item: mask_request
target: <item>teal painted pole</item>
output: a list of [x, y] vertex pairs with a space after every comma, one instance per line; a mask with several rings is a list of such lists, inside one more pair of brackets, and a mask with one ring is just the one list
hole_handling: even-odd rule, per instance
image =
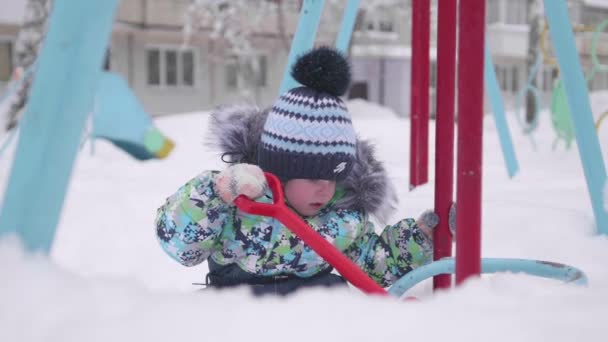
[[[558, 280], [568, 283], [584, 286], [588, 284], [588, 279], [584, 272], [574, 267], [560, 263], [526, 259], [500, 258], [483, 258], [481, 261], [481, 273], [496, 273], [501, 272], [522, 273], [539, 277]], [[440, 274], [455, 274], [455, 258], [445, 258], [429, 264], [419, 267], [395, 281], [388, 291], [390, 295], [400, 297], [408, 290], [417, 284], [424, 280]]]
[[512, 178], [517, 172], [519, 168], [505, 114], [502, 95], [499, 87], [494, 68], [491, 55], [487, 43], [484, 50], [485, 55], [484, 60], [484, 72], [485, 86], [493, 114], [495, 123], [499, 137], [504, 160], [507, 168], [508, 175]]
[[92, 107], [94, 95], [102, 70], [102, 63], [113, 23], [113, 18], [118, 0], [93, 1], [71, 0], [55, 0], [53, 5], [48, 30], [39, 57], [26, 111], [22, 120], [15, 158], [12, 167], [0, 214], [0, 234], [17, 233], [28, 250], [49, 252], [55, 232], [85, 121]]
[[336, 43], [336, 49], [340, 51], [344, 54], [347, 55], [348, 48], [352, 35], [360, 3], [360, 0], [349, 0], [345, 8], [341, 24]]
[[304, 0], [301, 11], [299, 16], [299, 20], [295, 35], [293, 39], [288, 57], [287, 67], [286, 67], [281, 85], [279, 95], [291, 89], [300, 86], [292, 77], [290, 71], [292, 66], [300, 55], [313, 47], [322, 13], [324, 4], [324, 0]]
[[602, 194], [606, 181], [606, 171], [594, 123], [585, 79], [580, 62], [569, 17], [566, 1], [545, 0], [544, 3], [546, 15], [553, 44], [565, 90], [574, 128], [578, 148], [596, 221], [598, 232], [602, 234], [608, 234], [608, 214], [604, 209], [603, 204], [604, 200]]

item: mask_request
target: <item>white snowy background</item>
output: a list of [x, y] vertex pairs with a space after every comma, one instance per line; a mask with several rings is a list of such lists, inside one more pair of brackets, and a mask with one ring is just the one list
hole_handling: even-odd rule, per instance
[[[88, 143], [78, 155], [55, 241], [50, 257], [26, 254], [14, 236], [0, 240], [0, 341], [401, 341], [608, 341], [608, 333], [603, 325], [608, 315], [608, 237], [595, 235], [596, 227], [576, 145], [567, 151], [561, 143], [554, 151], [551, 147], [554, 136], [548, 112], [544, 112], [535, 136], [539, 149], [535, 150], [510, 113], [509, 122], [521, 171], [513, 180], [508, 178], [492, 116], [485, 115], [483, 169], [483, 256], [488, 257], [510, 257], [539, 259], [565, 263], [582, 269], [589, 278], [589, 286], [582, 287], [520, 274], [496, 274], [469, 281], [457, 289], [434, 294], [428, 281], [407, 293], [421, 299], [413, 303], [390, 298], [368, 297], [353, 289], [331, 290], [308, 290], [286, 298], [253, 298], [246, 289], [215, 291], [191, 284], [203, 281], [207, 266], [185, 268], [166, 256], [156, 241], [154, 222], [156, 210], [178, 187], [204, 169], [222, 168], [217, 152], [204, 148], [208, 113], [184, 113], [157, 119], [155, 124], [176, 142], [176, 149], [166, 160], [141, 163], [134, 160], [105, 141], [97, 140], [93, 156]], [[431, 160], [430, 183], [408, 192], [409, 120], [398, 118], [387, 109], [357, 99], [348, 103], [358, 133], [376, 142], [378, 157], [384, 161], [401, 199], [399, 209], [390, 222], [417, 215], [433, 205], [433, 156]], [[0, 158], [0, 194], [5, 189], [14, 147]], [[608, 109], [608, 93], [595, 93], [591, 99], [596, 117]], [[607, 157], [608, 123], [598, 131], [605, 161]], [[431, 157], [434, 149], [434, 131], [431, 123]]]

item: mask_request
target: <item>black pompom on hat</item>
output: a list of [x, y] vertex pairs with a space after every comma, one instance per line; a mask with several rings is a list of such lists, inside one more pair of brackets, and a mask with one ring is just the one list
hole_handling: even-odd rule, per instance
[[325, 92], [334, 96], [341, 96], [345, 94], [350, 84], [351, 78], [350, 66], [347, 60], [339, 51], [326, 47], [321, 47], [298, 58], [291, 71], [292, 77], [301, 84], [314, 89], [320, 92]]
[[275, 174], [283, 179], [305, 178], [310, 179], [342, 180], [349, 174], [356, 156], [356, 137], [348, 110], [339, 96], [344, 95], [349, 88], [351, 77], [350, 65], [346, 58], [338, 51], [327, 47], [319, 47], [308, 52], [298, 58], [291, 70], [291, 76], [303, 86], [292, 89], [281, 95], [272, 108], [265, 123], [258, 151], [258, 164], [264, 170]]

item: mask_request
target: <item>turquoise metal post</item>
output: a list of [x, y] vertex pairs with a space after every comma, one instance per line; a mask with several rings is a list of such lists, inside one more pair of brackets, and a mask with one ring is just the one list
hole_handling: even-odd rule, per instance
[[566, 93], [579, 151], [596, 221], [598, 232], [604, 234], [608, 234], [608, 213], [604, 210], [602, 193], [606, 182], [606, 171], [594, 123], [585, 79], [580, 62], [571, 25], [566, 1], [544, 0], [544, 6], [550, 32]]
[[490, 101], [491, 107], [494, 117], [495, 124], [497, 129], [504, 158], [506, 164], [509, 177], [513, 177], [517, 172], [519, 168], [505, 115], [504, 104], [496, 76], [489, 48], [486, 43], [484, 54], [484, 71], [485, 87]]
[[[584, 272], [577, 268], [567, 265], [558, 263], [539, 260], [504, 258], [483, 258], [481, 261], [481, 273], [496, 273], [501, 272], [522, 273], [535, 276], [552, 279], [583, 286], [588, 284], [588, 279]], [[392, 284], [388, 292], [393, 296], [400, 297], [408, 290], [422, 281], [431, 277], [442, 274], [454, 274], [456, 263], [454, 258], [445, 258], [429, 264], [419, 267], [405, 275]]]
[[298, 56], [313, 47], [324, 4], [324, 0], [304, 0], [301, 11], [299, 16], [299, 20], [295, 35], [292, 42], [284, 75], [280, 88], [279, 94], [281, 94], [300, 85], [293, 79], [290, 72], [291, 68]]
[[349, 0], [345, 8], [341, 24], [336, 43], [336, 48], [343, 53], [346, 54], [348, 49], [357, 16], [358, 11], [360, 3], [360, 0]]
[[0, 234], [17, 233], [28, 250], [49, 252], [60, 215], [73, 164], [86, 118], [92, 108], [93, 99], [101, 72], [101, 68], [112, 26], [117, 0], [92, 1], [72, 0], [55, 0], [53, 4], [48, 30], [40, 54], [27, 108], [21, 123], [20, 134], [0, 216]]

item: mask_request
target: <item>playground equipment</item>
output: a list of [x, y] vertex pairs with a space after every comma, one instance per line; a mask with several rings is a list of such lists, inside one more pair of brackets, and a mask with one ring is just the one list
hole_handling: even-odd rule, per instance
[[[597, 55], [597, 47], [599, 38], [601, 33], [605, 31], [606, 26], [608, 26], [608, 19], [606, 19], [597, 27], [592, 38], [591, 57], [593, 65], [591, 73], [587, 80], [591, 80], [597, 71], [604, 72], [608, 72], [608, 65], [604, 64], [601, 64]], [[598, 131], [602, 123], [606, 116], [608, 116], [608, 110], [600, 115], [596, 122], [595, 126]]]
[[[523, 131], [529, 138], [534, 148], [536, 149], [537, 145], [532, 133], [538, 126], [541, 109], [542, 98], [539, 89], [533, 85], [533, 81], [537, 76], [538, 72], [543, 60], [539, 54], [529, 74], [525, 85], [517, 95], [515, 107], [516, 109], [516, 118]], [[534, 113], [532, 122], [527, 123], [523, 116], [525, 115], [524, 108], [524, 103], [528, 94], [531, 94], [534, 99]]]
[[154, 158], [165, 158], [170, 153], [174, 146], [173, 142], [162, 134], [154, 125], [150, 117], [145, 111], [131, 90], [127, 83], [122, 77], [105, 71], [101, 77], [99, 83], [92, 115], [93, 139], [98, 138], [106, 139], [138, 160], [146, 160]]
[[[49, 251], [64, 200], [65, 192], [87, 114], [92, 106], [95, 90], [101, 74], [101, 67], [113, 21], [117, 0], [90, 2], [58, 0], [53, 3], [52, 13], [44, 43], [40, 53], [27, 107], [21, 122], [20, 134], [0, 216], [0, 234], [15, 232], [21, 237], [27, 249]], [[61, 132], [62, 139], [56, 139], [57, 132]], [[95, 13], [95, 16], [86, 16], [82, 13]], [[23, 194], [37, 194], [24, 198]]]
[[409, 186], [410, 190], [428, 182], [428, 147], [429, 113], [430, 60], [430, 26], [431, 14], [430, 1], [422, 0], [412, 0], [412, 43], [410, 109], [410, 169]]
[[[466, 88], [470, 91], [459, 93], [458, 109], [461, 114], [459, 121], [458, 161], [457, 226], [461, 227], [457, 247], [457, 259], [442, 259], [451, 254], [451, 241], [446, 224], [435, 229], [435, 259], [441, 259], [406, 275], [395, 283], [388, 293], [397, 296], [402, 296], [404, 292], [416, 283], [432, 276], [443, 275], [435, 281], [435, 288], [448, 288], [451, 282], [449, 274], [455, 272], [457, 284], [482, 272], [513, 271], [562, 280], [579, 284], [586, 284], [586, 278], [582, 272], [570, 266], [545, 261], [514, 259], [481, 259], [480, 249], [481, 199], [481, 149], [483, 108], [482, 104], [483, 76], [480, 66], [484, 60], [484, 39], [485, 11], [484, 0], [459, 3], [460, 25], [456, 31], [456, 5], [452, 2], [439, 2], [439, 23], [444, 23], [439, 30], [438, 60], [445, 61], [445, 67], [440, 68], [438, 74], [438, 85], [446, 81], [439, 91], [446, 96], [438, 104], [437, 150], [446, 152], [438, 161], [443, 160], [438, 169], [436, 186], [444, 195], [436, 200], [436, 212], [445, 218], [439, 222], [446, 222], [453, 187], [451, 177], [441, 178], [447, 174], [452, 174], [453, 147], [454, 69], [455, 53], [454, 32], [458, 31], [461, 43], [459, 51], [460, 88]], [[257, 203], [242, 196], [234, 202], [240, 209], [251, 214], [275, 217], [291, 230], [342, 274], [349, 281], [366, 293], [383, 294], [383, 290], [358, 268], [285, 206], [278, 178], [266, 173], [267, 180], [273, 193], [273, 204]], [[423, 6], [414, 2], [415, 12], [425, 12]], [[301, 15], [299, 28], [305, 18]]]
[[551, 100], [551, 105], [550, 107], [552, 115], [551, 117], [553, 126], [556, 133], [556, 138], [553, 144], [553, 148], [555, 148], [560, 140], [564, 141], [566, 148], [569, 149], [574, 139], [574, 130], [563, 83], [560, 79], [554, 84]]
[[[556, 133], [556, 139], [553, 144], [554, 149], [560, 140], [564, 141], [566, 148], [570, 148], [572, 142], [575, 138], [575, 133], [568, 104], [564, 87], [562, 80], [558, 80], [553, 87], [550, 107], [552, 116], [552, 123]], [[587, 83], [591, 82], [598, 72], [608, 72], [608, 66], [600, 64], [597, 54], [597, 46], [600, 35], [608, 24], [608, 19], [602, 22], [594, 28], [582, 25], [575, 26], [572, 31], [577, 33], [584, 32], [593, 32], [590, 55], [592, 63], [592, 67], [585, 78]], [[546, 24], [541, 34], [541, 46], [543, 53], [544, 62], [546, 65], [557, 66], [557, 60], [550, 56], [549, 48], [547, 43], [549, 26]], [[600, 116], [595, 124], [597, 130], [600, 126], [607, 112]]]
[[[299, 85], [293, 78], [289, 71], [299, 55], [313, 47], [324, 5], [324, 0], [308, 0], [303, 2], [298, 23], [289, 53], [286, 67], [281, 85], [278, 93], [281, 94]], [[336, 48], [341, 52], [346, 53], [352, 34], [360, 1], [361, 0], [349, 0], [346, 5], [336, 43]]]
[[[159, 131], [154, 125], [151, 118], [141, 105], [124, 79], [117, 75], [107, 72], [103, 72], [98, 85], [91, 117], [91, 132], [87, 138], [91, 139], [92, 147], [95, 139], [104, 139], [110, 142], [136, 159], [142, 161], [154, 158], [161, 159], [167, 157], [173, 148], [175, 144]], [[7, 135], [0, 147], [0, 157], [12, 141], [19, 127], [15, 126]], [[3, 98], [9, 100], [13, 92], [20, 88], [24, 78], [20, 78], [15, 84], [10, 86], [8, 91]], [[32, 67], [23, 77], [33, 77]]]
[[[483, 265], [495, 264], [495, 260], [481, 259], [480, 251], [481, 171], [482, 104], [478, 101], [483, 97], [478, 92], [482, 89], [482, 85], [479, 67], [483, 53], [484, 11], [484, 1], [475, 2], [459, 3], [459, 41], [461, 42], [459, 52], [459, 88], [468, 90], [458, 94], [459, 129], [458, 156], [458, 183], [457, 202], [458, 206], [457, 225], [459, 229], [455, 267], [437, 267], [436, 262], [445, 262], [441, 260], [418, 269], [421, 274], [431, 275], [456, 272], [456, 282], [460, 283], [469, 277], [480, 274]], [[544, 1], [552, 37], [561, 37], [556, 42], [557, 58], [564, 75], [564, 82], [569, 108], [576, 108], [580, 109], [574, 123], [575, 131], [596, 219], [597, 228], [600, 233], [608, 233], [607, 213], [602, 211], [601, 189], [606, 180], [606, 174], [597, 139], [597, 135], [589, 125], [592, 119], [586, 88], [569, 23], [568, 11], [565, 2], [557, 1]], [[540, 270], [546, 263], [510, 260], [505, 263], [501, 269], [521, 270], [523, 265]], [[445, 245], [447, 238], [443, 232], [436, 232], [435, 243]], [[435, 208], [443, 222], [447, 221], [447, 212], [444, 207]], [[435, 288], [449, 287], [449, 278], [442, 282], [435, 282]], [[449, 81], [452, 76], [438, 73], [438, 85], [445, 79]], [[439, 11], [452, 9], [439, 4]], [[436, 250], [435, 260], [445, 257], [445, 254], [438, 255]], [[443, 270], [436, 272], [426, 270], [436, 267]], [[561, 264], [558, 268], [572, 270]], [[449, 149], [444, 149], [447, 153], [451, 153]], [[452, 191], [444, 187], [443, 191]], [[440, 148], [438, 139], [437, 151]], [[442, 43], [440, 39], [439, 52]], [[441, 119], [438, 112], [438, 122]], [[569, 279], [581, 279], [577, 277]]]
[[504, 102], [502, 98], [502, 94], [496, 77], [496, 73], [493, 65], [490, 51], [488, 46], [486, 45], [484, 49], [484, 74], [485, 86], [490, 103], [500, 141], [500, 143], [509, 177], [513, 178], [519, 169], [519, 168], [508, 126], [504, 109]]
[[[430, 8], [427, 1], [415, 1], [412, 5], [413, 11], [412, 32], [413, 36], [412, 45], [411, 95], [410, 166], [410, 190], [428, 181], [428, 128], [429, 110], [428, 106], [429, 92], [429, 80], [428, 65], [430, 56], [429, 51]], [[509, 176], [514, 177], [519, 167], [506, 119], [502, 96], [493, 65], [489, 48], [486, 47], [484, 62], [484, 73], [485, 85], [494, 117], [507, 170]], [[446, 49], [438, 50], [437, 62], [437, 70], [445, 68], [446, 64], [454, 64], [450, 57], [453, 52], [453, 46]], [[449, 36], [452, 41], [456, 39], [451, 27], [446, 29], [447, 25], [443, 23], [452, 19], [447, 17], [438, 20], [438, 40], [441, 40], [441, 36]], [[453, 94], [447, 93], [448, 98], [444, 100], [446, 89], [441, 83], [437, 83], [437, 112], [444, 111], [439, 106], [453, 98]], [[445, 37], [442, 44], [438, 44], [438, 48], [449, 45]], [[441, 61], [441, 55], [447, 55], [447, 60]], [[454, 84], [454, 80], [449, 80], [450, 84]], [[438, 89], [442, 88], [441, 95]], [[440, 4], [439, 8], [446, 5]], [[444, 8], [443, 13], [447, 12]]]
[[598, 119], [595, 124], [596, 130], [599, 130], [602, 124], [606, 117], [608, 117], [608, 111], [606, 112], [604, 112]]
[[587, 184], [590, 195], [598, 232], [608, 235], [608, 214], [603, 208], [602, 190], [606, 182], [606, 171], [594, 125], [585, 78], [582, 71], [572, 31], [570, 27], [567, 7], [564, 2], [545, 0], [545, 10], [549, 25], [550, 32], [552, 37], [559, 37], [559, 39], [553, 39], [556, 53], [568, 101], [568, 107], [571, 113], [578, 113], [571, 117]]
[[[455, 97], [455, 78], [457, 37], [455, 28], [457, 20], [457, 3], [452, 1], [443, 1], [438, 4], [438, 24], [437, 74], [441, 81], [437, 83], [436, 104], [437, 111], [436, 116], [436, 138], [435, 169], [434, 208], [440, 217], [447, 218], [453, 199], [454, 158], [453, 153], [454, 149]], [[434, 261], [452, 255], [452, 238], [447, 220], [440, 219], [438, 226], [434, 230], [433, 234], [434, 242]], [[450, 287], [451, 283], [450, 275], [439, 275], [433, 280], [435, 288], [445, 288]]]
[[[389, 294], [396, 297], [402, 297], [406, 291], [418, 283], [430, 277], [442, 274], [449, 274], [455, 272], [455, 260], [451, 258], [443, 259], [408, 273], [393, 284], [388, 291], [381, 287], [355, 264], [324, 238], [286, 205], [280, 180], [274, 175], [265, 171], [265, 176], [272, 193], [273, 204], [257, 202], [241, 195], [235, 199], [235, 203], [240, 210], [249, 214], [272, 217], [278, 220], [309, 246], [339, 272], [346, 279], [354, 286], [367, 294], [384, 295]], [[519, 272], [546, 278], [550, 278], [580, 285], [587, 285], [587, 279], [583, 272], [573, 267], [557, 263], [533, 260], [517, 259], [482, 259], [482, 273], [509, 272]]]

